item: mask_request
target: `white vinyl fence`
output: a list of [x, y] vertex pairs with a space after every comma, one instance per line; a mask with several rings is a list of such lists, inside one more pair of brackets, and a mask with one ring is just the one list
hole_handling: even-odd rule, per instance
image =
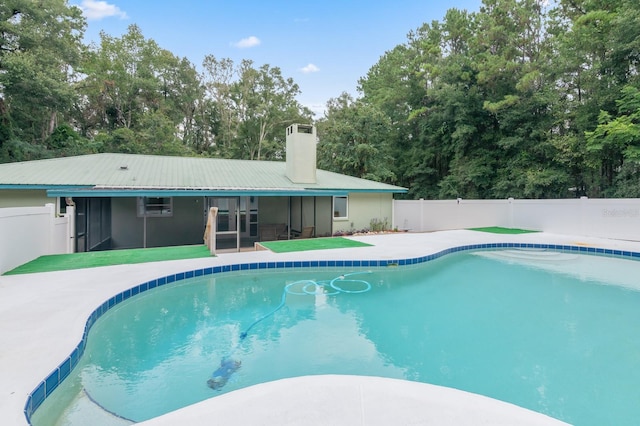
[[540, 200], [520, 200], [516, 199], [498, 200], [394, 200], [394, 219], [393, 226], [401, 230], [417, 232], [496, 226], [511, 228], [517, 228], [563, 234], [569, 234], [640, 241], [640, 199], [591, 199], [584, 197], [578, 199]]
[[[394, 200], [393, 228], [413, 232], [421, 232], [494, 226], [525, 229], [557, 233], [640, 241], [640, 199], [591, 199], [584, 197], [577, 199], [545, 200], [519, 200], [515, 199], [499, 200]], [[43, 255], [69, 253], [74, 252], [74, 207], [68, 206], [66, 215], [56, 216], [54, 204], [48, 204], [42, 207], [17, 207], [0, 209], [0, 274]]]
[[74, 231], [74, 207], [68, 206], [66, 215], [56, 217], [54, 204], [47, 204], [41, 207], [13, 207], [0, 209], [0, 274], [1, 274], [43, 255], [70, 253], [74, 251], [73, 241]]

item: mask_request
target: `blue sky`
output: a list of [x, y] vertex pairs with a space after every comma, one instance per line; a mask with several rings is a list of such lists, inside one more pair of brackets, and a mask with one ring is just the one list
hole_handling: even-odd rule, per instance
[[297, 100], [320, 114], [328, 100], [347, 92], [357, 97], [357, 80], [366, 74], [385, 52], [406, 41], [406, 35], [425, 22], [442, 21], [447, 9], [454, 8], [478, 11], [482, 0], [398, 0], [394, 1], [360, 0], [329, 0], [313, 2], [276, 1], [168, 0], [141, 1], [109, 0], [70, 0], [69, 4], [81, 6], [88, 21], [85, 42], [98, 41], [100, 30], [119, 38], [130, 24], [137, 24], [146, 39], [153, 39], [163, 48], [180, 57], [186, 57], [200, 70], [204, 56], [211, 54], [218, 58], [230, 58], [237, 64], [243, 59], [252, 59], [256, 67], [266, 64], [280, 68], [285, 78], [291, 77], [299, 85], [302, 93]]

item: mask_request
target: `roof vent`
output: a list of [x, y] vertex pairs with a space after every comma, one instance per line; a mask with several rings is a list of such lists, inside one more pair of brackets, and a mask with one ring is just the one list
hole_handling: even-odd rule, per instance
[[126, 165], [122, 165], [121, 167], [120, 165], [120, 170], [128, 170], [128, 166]]

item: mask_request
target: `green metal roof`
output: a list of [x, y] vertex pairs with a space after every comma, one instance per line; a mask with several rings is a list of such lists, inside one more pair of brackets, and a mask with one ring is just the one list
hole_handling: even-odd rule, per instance
[[182, 195], [208, 195], [212, 194], [231, 195], [300, 195], [339, 194], [351, 192], [407, 192], [404, 188], [317, 169], [317, 184], [294, 184], [286, 176], [286, 162], [218, 159], [212, 158], [159, 156], [106, 153], [80, 156], [12, 163], [0, 164], [0, 189], [47, 189], [51, 196], [122, 196], [163, 194]]

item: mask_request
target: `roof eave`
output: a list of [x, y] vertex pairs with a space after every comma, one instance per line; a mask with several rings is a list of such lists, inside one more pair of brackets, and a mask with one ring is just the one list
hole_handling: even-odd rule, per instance
[[94, 187], [91, 185], [84, 185], [80, 186], [76, 185], [70, 185], [30, 184], [0, 184], [0, 190], [4, 189], [15, 190], [48, 190], [46, 191], [55, 190], [68, 190], [89, 189]]
[[347, 192], [352, 193], [407, 193], [409, 189], [403, 188], [401, 188], [397, 187], [399, 188], [395, 188], [373, 189], [351, 189], [347, 190]]
[[215, 190], [205, 189], [107, 189], [85, 188], [69, 188], [65, 189], [48, 189], [46, 194], [50, 197], [112, 197], [116, 198], [129, 197], [191, 197], [208, 196], [212, 197], [255, 196], [345, 196], [352, 191], [339, 189], [331, 190], [280, 189], [269, 190], [267, 189], [219, 189]]

